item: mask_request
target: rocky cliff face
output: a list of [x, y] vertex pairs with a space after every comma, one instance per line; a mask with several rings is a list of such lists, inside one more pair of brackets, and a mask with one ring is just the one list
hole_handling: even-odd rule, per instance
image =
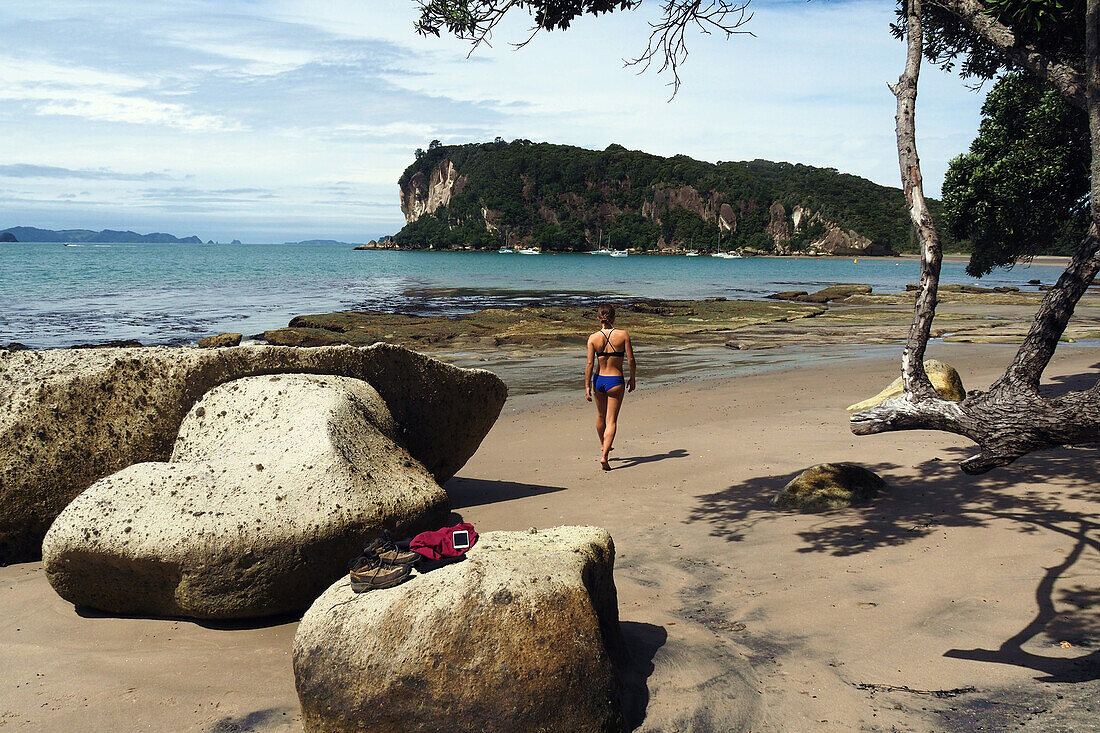
[[[825, 232], [812, 240], [802, 252], [812, 255], [833, 255], [842, 256], [881, 255], [890, 254], [889, 250], [876, 245], [867, 237], [853, 230], [845, 230], [835, 222], [829, 221], [819, 214], [797, 205], [793, 210], [790, 219], [795, 233], [808, 229], [812, 225], [817, 224]], [[776, 251], [785, 254], [793, 253], [787, 245], [789, 238], [781, 245], [776, 239]]]
[[431, 169], [427, 176], [419, 172], [410, 178], [405, 185], [400, 186], [400, 206], [408, 224], [414, 222], [422, 216], [433, 213], [441, 207], [449, 204], [453, 196], [461, 192], [466, 182], [466, 178], [458, 176], [457, 171], [451, 160], [444, 158], [438, 165]]

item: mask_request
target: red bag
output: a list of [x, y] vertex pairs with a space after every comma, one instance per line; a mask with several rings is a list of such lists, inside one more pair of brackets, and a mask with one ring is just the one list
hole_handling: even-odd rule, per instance
[[438, 530], [423, 532], [413, 537], [408, 548], [430, 560], [436, 560], [459, 557], [475, 544], [478, 536], [472, 524], [466, 523], [461, 523], [451, 527], [445, 527]]

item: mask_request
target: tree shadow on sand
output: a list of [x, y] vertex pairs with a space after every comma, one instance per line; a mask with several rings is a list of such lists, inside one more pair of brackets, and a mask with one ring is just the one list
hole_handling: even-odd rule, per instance
[[[1053, 449], [1028, 455], [1009, 466], [978, 476], [965, 475], [955, 464], [973, 451], [963, 448], [949, 449], [950, 459], [930, 459], [915, 466], [916, 475], [891, 478], [891, 472], [914, 470], [891, 463], [863, 464], [886, 479], [890, 487], [872, 505], [824, 513], [814, 527], [797, 533], [806, 543], [798, 552], [851, 556], [887, 546], [900, 546], [948, 527], [981, 527], [1006, 520], [1020, 533], [1052, 532], [1073, 543], [1062, 562], [1047, 569], [1035, 592], [1037, 614], [1026, 626], [995, 649], [948, 650], [948, 657], [1022, 666], [1048, 675], [1042, 681], [1079, 682], [1100, 679], [1100, 647], [1078, 658], [1047, 657], [1024, 650], [1024, 645], [1044, 632], [1073, 643], [1074, 647], [1095, 647], [1100, 641], [1100, 622], [1096, 613], [1100, 591], [1079, 586], [1056, 593], [1054, 588], [1089, 549], [1100, 554], [1100, 508], [1100, 483], [1097, 468], [1100, 463], [1100, 446]], [[687, 521], [710, 523], [712, 536], [740, 542], [750, 527], [773, 519], [778, 512], [769, 501], [794, 475], [756, 477], [701, 498]], [[1090, 503], [1083, 508], [1065, 508], [1067, 499]], [[1045, 488], [1054, 479], [1067, 486], [1054, 491]], [[1016, 495], [1005, 493], [1008, 488], [1016, 489]]]

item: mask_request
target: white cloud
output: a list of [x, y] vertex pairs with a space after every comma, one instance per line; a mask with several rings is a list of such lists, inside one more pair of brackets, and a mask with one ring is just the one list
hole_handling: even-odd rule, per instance
[[[622, 59], [638, 54], [648, 33], [645, 14], [656, 7], [578, 20], [569, 31], [542, 34], [520, 51], [508, 44], [528, 37], [529, 16], [515, 14], [487, 47], [466, 58], [469, 46], [452, 38], [420, 38], [411, 28], [417, 12], [414, 2], [264, 0], [236, 3], [196, 0], [183, 6], [118, 0], [92, 5], [74, 0], [0, 5], [0, 35], [20, 38], [20, 54], [0, 55], [0, 157], [6, 164], [80, 171], [166, 171], [190, 188], [154, 195], [136, 178], [76, 180], [59, 176], [28, 178], [22, 197], [49, 228], [49, 203], [91, 186], [90, 194], [72, 201], [65, 216], [94, 215], [113, 206], [118, 218], [102, 224], [170, 229], [178, 221], [188, 233], [205, 222], [204, 238], [229, 238], [292, 225], [278, 240], [353, 233], [393, 231], [401, 222], [395, 183], [416, 149], [437, 138], [446, 143], [519, 137], [602, 149], [612, 142], [662, 155], [682, 153], [710, 161], [761, 158], [830, 166], [889, 185], [899, 185], [893, 129], [894, 100], [884, 85], [899, 76], [905, 49], [889, 36], [892, 5], [873, 2], [758, 3], [749, 27], [757, 37], [689, 37], [691, 55], [683, 68], [681, 93], [669, 104], [668, 76], [623, 69]], [[957, 79], [926, 67], [918, 107], [918, 138], [928, 193], [936, 196], [948, 160], [966, 149], [976, 132], [982, 95], [970, 94]]]
[[91, 120], [135, 124], [164, 125], [192, 131], [230, 131], [243, 129], [243, 125], [212, 115], [197, 113], [184, 104], [161, 102], [135, 94], [154, 86], [151, 82], [133, 76], [90, 68], [8, 57], [0, 57], [0, 100], [26, 102], [37, 115], [55, 115], [79, 117]]

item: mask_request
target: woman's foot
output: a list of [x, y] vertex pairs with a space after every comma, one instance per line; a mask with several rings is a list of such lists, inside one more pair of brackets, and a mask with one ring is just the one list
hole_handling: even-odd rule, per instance
[[611, 469], [608, 461], [608, 457], [606, 455], [601, 458], [601, 469], [604, 471], [610, 471]]

